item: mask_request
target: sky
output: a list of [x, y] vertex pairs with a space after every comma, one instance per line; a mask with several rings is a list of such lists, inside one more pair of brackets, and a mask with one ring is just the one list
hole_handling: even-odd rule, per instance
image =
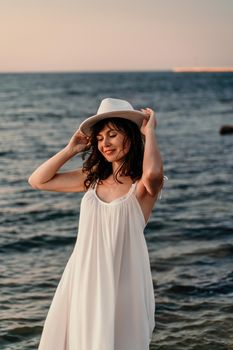
[[194, 66], [209, 67], [233, 67], [233, 0], [84, 0], [1, 0], [0, 5], [0, 72], [95, 71], [134, 71], [169, 70], [175, 67], [190, 67]]

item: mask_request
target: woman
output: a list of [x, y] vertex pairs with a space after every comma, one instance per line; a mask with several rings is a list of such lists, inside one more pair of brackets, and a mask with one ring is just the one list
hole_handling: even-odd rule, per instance
[[[163, 166], [154, 131], [157, 125], [154, 112], [149, 108], [137, 111], [125, 100], [106, 98], [101, 103], [96, 115], [86, 119], [72, 137], [67, 146], [44, 163], [32, 173], [28, 181], [31, 186], [36, 189], [60, 192], [85, 192], [81, 202], [78, 233], [75, 246], [58, 285], [45, 322], [38, 350], [148, 350], [154, 327], [154, 311], [155, 307], [153, 286], [148, 253], [143, 231], [150, 216], [153, 206], [164, 184]], [[89, 152], [89, 156], [82, 167], [72, 171], [58, 172], [62, 165], [79, 152]]]

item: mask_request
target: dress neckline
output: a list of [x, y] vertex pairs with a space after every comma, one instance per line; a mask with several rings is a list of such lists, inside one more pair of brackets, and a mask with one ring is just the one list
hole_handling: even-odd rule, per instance
[[113, 200], [109, 202], [107, 202], [103, 200], [98, 196], [96, 191], [98, 183], [98, 179], [93, 189], [95, 197], [97, 198], [97, 200], [105, 205], [109, 205], [117, 203], [119, 201], [121, 202], [128, 198], [133, 191], [136, 185], [137, 181], [131, 184], [131, 185], [127, 193], [121, 196], [116, 198]]

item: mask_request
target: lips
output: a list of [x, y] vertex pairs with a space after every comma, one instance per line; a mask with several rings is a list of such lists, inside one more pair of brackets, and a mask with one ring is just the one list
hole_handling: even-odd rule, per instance
[[103, 153], [108, 154], [110, 154], [114, 152], [116, 150], [107, 150]]

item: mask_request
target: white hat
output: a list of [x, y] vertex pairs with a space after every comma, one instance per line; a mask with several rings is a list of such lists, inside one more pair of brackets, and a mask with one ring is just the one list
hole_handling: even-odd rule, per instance
[[127, 119], [137, 124], [140, 129], [144, 118], [148, 118], [144, 113], [134, 109], [130, 103], [124, 100], [112, 98], [106, 98], [102, 100], [102, 101], [98, 109], [97, 114], [88, 118], [81, 123], [79, 127], [80, 131], [88, 136], [92, 135], [91, 134], [91, 127], [99, 121], [111, 117], [119, 117]]

